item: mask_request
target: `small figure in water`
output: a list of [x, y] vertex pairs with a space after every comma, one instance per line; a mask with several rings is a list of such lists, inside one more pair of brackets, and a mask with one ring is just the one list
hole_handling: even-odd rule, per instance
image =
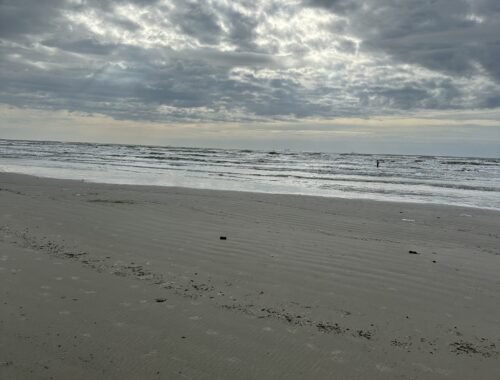
[[378, 169], [379, 165], [379, 161], [377, 158], [376, 162], [376, 166]]

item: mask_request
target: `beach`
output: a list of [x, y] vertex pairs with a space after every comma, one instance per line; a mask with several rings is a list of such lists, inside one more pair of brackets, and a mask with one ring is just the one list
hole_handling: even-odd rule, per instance
[[499, 379], [500, 352], [500, 211], [441, 205], [165, 187], [103, 184], [0, 173], [0, 379], [435, 379]]

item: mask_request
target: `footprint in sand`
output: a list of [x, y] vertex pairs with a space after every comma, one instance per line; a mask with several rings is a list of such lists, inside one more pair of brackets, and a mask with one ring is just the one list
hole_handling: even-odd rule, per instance
[[157, 350], [153, 350], [147, 353], [142, 355], [144, 357], [152, 357], [158, 355], [158, 351]]
[[385, 373], [389, 373], [395, 371], [392, 368], [382, 363], [379, 363], [375, 366], [378, 371]]
[[59, 311], [59, 314], [62, 315], [67, 315], [71, 314], [71, 312], [67, 310], [66, 310]]
[[308, 343], [307, 342], [306, 347], [312, 350], [316, 350], [317, 348], [314, 344], [310, 343]]
[[331, 360], [337, 362], [337, 363], [341, 363], [345, 362], [345, 359], [341, 356], [343, 355], [343, 351], [339, 350], [336, 350], [331, 352]]
[[417, 362], [413, 362], [412, 365], [413, 366], [419, 370], [426, 373], [434, 373], [434, 370], [430, 367], [422, 363]]
[[438, 374], [444, 376], [450, 376], [452, 372], [451, 370], [444, 369], [440, 368], [436, 368], [435, 371]]

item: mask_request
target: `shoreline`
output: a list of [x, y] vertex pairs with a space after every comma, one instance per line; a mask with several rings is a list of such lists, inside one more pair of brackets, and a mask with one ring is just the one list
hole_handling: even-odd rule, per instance
[[496, 212], [500, 212], [500, 208], [488, 207], [482, 207], [473, 205], [431, 202], [425, 202], [414, 200], [404, 200], [376, 199], [368, 197], [330, 196], [326, 195], [312, 194], [293, 193], [257, 191], [230, 189], [220, 189], [197, 187], [191, 187], [163, 185], [154, 185], [127, 183], [101, 182], [91, 180], [53, 177], [49, 176], [42, 176], [10, 171], [0, 171], [0, 175], [3, 174], [18, 176], [24, 176], [48, 180], [65, 181], [71, 181], [96, 185], [132, 187], [138, 187], [164, 189], [183, 190], [187, 191], [191, 190], [205, 192], [221, 192], [249, 194], [255, 194], [298, 197], [305, 197], [327, 199], [331, 199], [336, 202], [344, 200], [350, 201], [373, 202], [396, 204], [405, 205], [405, 204], [412, 205], [454, 207], [468, 209], [476, 209]]
[[39, 177], [1, 172], [0, 177], [0, 268], [2, 310], [0, 314], [0, 378], [40, 378], [109, 379], [136, 378], [277, 379], [326, 378], [359, 379], [447, 379], [494, 378], [500, 352], [500, 284], [497, 277], [500, 264], [500, 211], [477, 208], [442, 205], [155, 186], [105, 184]]

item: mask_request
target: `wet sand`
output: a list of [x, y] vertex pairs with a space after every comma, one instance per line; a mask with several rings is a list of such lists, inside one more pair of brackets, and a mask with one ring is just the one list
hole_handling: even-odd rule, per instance
[[0, 173], [0, 379], [433, 379], [499, 379], [500, 353], [500, 212], [456, 207], [187, 189], [94, 184]]

